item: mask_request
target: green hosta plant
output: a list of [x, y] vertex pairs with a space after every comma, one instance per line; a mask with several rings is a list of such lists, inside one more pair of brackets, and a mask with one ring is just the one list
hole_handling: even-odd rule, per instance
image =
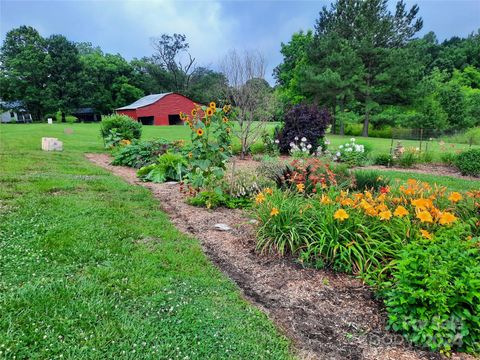
[[187, 161], [181, 154], [168, 152], [158, 157], [157, 163], [143, 167], [137, 172], [137, 176], [144, 181], [150, 181], [160, 183], [167, 181], [181, 181], [187, 170]]
[[157, 159], [159, 155], [161, 155], [167, 151], [169, 147], [169, 141], [162, 139], [146, 141], [139, 142], [135, 141], [131, 144], [120, 148], [116, 153], [113, 160], [112, 165], [121, 166], [126, 166], [138, 168], [154, 163]]

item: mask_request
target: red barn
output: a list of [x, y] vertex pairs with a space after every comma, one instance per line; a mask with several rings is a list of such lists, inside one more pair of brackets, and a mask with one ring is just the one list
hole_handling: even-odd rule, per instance
[[197, 104], [190, 99], [178, 93], [164, 93], [162, 94], [154, 94], [146, 96], [129, 105], [122, 107], [116, 109], [117, 113], [127, 115], [135, 120], [140, 122], [144, 125], [177, 125], [182, 124], [179, 114], [182, 112], [188, 114], [190, 114], [192, 110]]

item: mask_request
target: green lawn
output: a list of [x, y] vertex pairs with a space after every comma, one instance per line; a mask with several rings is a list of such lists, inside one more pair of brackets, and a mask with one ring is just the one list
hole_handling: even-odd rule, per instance
[[[226, 359], [281, 359], [292, 358], [288, 342], [275, 328], [265, 315], [242, 299], [236, 286], [213, 266], [204, 255], [198, 241], [181, 234], [169, 222], [148, 190], [128, 184], [85, 160], [82, 153], [102, 151], [97, 125], [57, 125], [0, 125], [0, 358], [13, 359], [160, 359]], [[40, 151], [40, 136], [57, 137], [64, 141], [65, 151], [56, 154]], [[173, 139], [183, 134], [183, 128], [146, 128], [145, 137], [163, 136]], [[62, 131], [67, 127], [74, 127], [74, 135], [65, 135]]]

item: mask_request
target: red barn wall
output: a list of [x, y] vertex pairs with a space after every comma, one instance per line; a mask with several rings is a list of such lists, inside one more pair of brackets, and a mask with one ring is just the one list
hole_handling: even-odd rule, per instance
[[119, 110], [118, 113], [124, 114], [129, 116], [136, 120], [140, 117], [154, 116], [154, 125], [169, 125], [168, 115], [177, 115], [181, 112], [188, 114], [190, 114], [195, 105], [193, 101], [188, 98], [181, 95], [173, 93], [165, 96], [153, 104], [133, 110]]
[[117, 113], [126, 115], [134, 119], [135, 120], [137, 120], [136, 109], [132, 109], [134, 110], [118, 110]]

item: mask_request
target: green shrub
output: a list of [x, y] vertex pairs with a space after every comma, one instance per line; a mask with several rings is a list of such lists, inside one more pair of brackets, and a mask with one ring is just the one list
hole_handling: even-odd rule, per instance
[[407, 168], [409, 168], [418, 163], [419, 159], [419, 155], [416, 151], [409, 149], [406, 150], [400, 157], [398, 160], [398, 164], [402, 167]]
[[187, 160], [180, 154], [167, 152], [158, 158], [157, 163], [139, 169], [137, 175], [141, 180], [161, 183], [167, 181], [181, 181], [187, 170]]
[[121, 166], [126, 166], [136, 168], [140, 168], [155, 162], [159, 155], [165, 154], [169, 147], [169, 142], [163, 138], [158, 140], [140, 142], [133, 142], [132, 144], [119, 148], [114, 157], [112, 165]]
[[455, 153], [451, 152], [441, 153], [441, 162], [446, 164], [449, 165], [454, 165], [457, 156]]
[[402, 333], [407, 339], [416, 344], [428, 347], [432, 350], [443, 350], [448, 352], [452, 349], [470, 352], [480, 352], [480, 238], [469, 241], [461, 240], [451, 234], [446, 235], [433, 241], [421, 241], [412, 243], [402, 250], [393, 272], [392, 288], [384, 293], [389, 319], [389, 324], [392, 329]]
[[454, 161], [455, 166], [460, 170], [463, 175], [468, 175], [477, 177], [480, 176], [480, 149], [470, 149], [463, 152], [458, 155]]
[[426, 163], [432, 163], [434, 158], [434, 154], [433, 153], [429, 151], [422, 152], [419, 158], [419, 162]]
[[[135, 139], [140, 139], [142, 131], [142, 127], [141, 123], [135, 121], [127, 115], [114, 114], [109, 116], [104, 116], [101, 122], [101, 127], [100, 132], [103, 139], [107, 142], [107, 140], [114, 140], [105, 145], [114, 146], [118, 145], [119, 141], [123, 140], [127, 140], [131, 141]], [[112, 139], [108, 139], [111, 138], [113, 133], [116, 136]]]
[[377, 165], [385, 166], [389, 167], [393, 166], [394, 162], [393, 156], [390, 154], [378, 154], [374, 159], [374, 164]]
[[354, 172], [356, 189], [361, 191], [365, 190], [369, 190], [378, 191], [383, 188], [386, 188], [390, 182], [390, 178], [383, 176], [379, 171], [369, 170], [371, 171], [362, 170], [358, 170]]
[[188, 204], [199, 207], [204, 207], [208, 209], [213, 209], [221, 206], [233, 209], [242, 208], [248, 208], [251, 206], [252, 202], [250, 198], [240, 197], [242, 198], [235, 198], [227, 194], [221, 193], [214, 191], [201, 191], [193, 197], [188, 198], [187, 201]]

